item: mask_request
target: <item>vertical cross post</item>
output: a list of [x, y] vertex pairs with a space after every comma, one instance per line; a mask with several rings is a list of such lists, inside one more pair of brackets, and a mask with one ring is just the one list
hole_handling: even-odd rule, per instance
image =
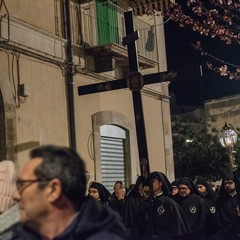
[[132, 10], [124, 13], [125, 20], [126, 36], [127, 41], [122, 41], [126, 43], [128, 51], [128, 56], [130, 73], [128, 79], [129, 84], [130, 86], [134, 85], [137, 80], [138, 82], [136, 87], [129, 88], [132, 90], [132, 95], [134, 107], [135, 121], [137, 137], [138, 149], [141, 175], [148, 180], [150, 171], [147, 144], [145, 127], [143, 111], [141, 93], [141, 89], [143, 86], [143, 80], [141, 75], [138, 71], [138, 63], [136, 45], [136, 32], [134, 32], [133, 15]]

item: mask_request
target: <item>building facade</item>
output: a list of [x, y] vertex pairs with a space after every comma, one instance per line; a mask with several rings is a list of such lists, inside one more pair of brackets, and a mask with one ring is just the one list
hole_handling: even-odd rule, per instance
[[[127, 2], [97, 1], [82, 1], [52, 0], [31, 1], [27, 0], [1, 0], [0, 17], [0, 109], [1, 125], [0, 136], [1, 160], [10, 159], [15, 162], [19, 171], [28, 158], [28, 153], [31, 148], [46, 144], [54, 144], [66, 146], [74, 146], [86, 162], [87, 167], [92, 179], [108, 184], [117, 180], [123, 180], [127, 185], [134, 182], [140, 172], [136, 131], [132, 99], [132, 92], [128, 89], [123, 89], [81, 96], [78, 95], [78, 86], [86, 85], [126, 78], [129, 73], [128, 65], [127, 48], [122, 45], [122, 39], [125, 35], [124, 14], [128, 7]], [[159, 170], [165, 172], [170, 179], [174, 179], [171, 128], [168, 87], [169, 82], [165, 82], [150, 85], [146, 85], [141, 89], [150, 166], [150, 171]], [[134, 18], [135, 29], [139, 31], [140, 39], [136, 41], [139, 64], [139, 71], [144, 74], [167, 71], [163, 23], [163, 18], [155, 16], [151, 17], [143, 16]]]
[[240, 127], [239, 121], [240, 113], [239, 107], [240, 105], [240, 95], [230, 95], [232, 96], [228, 96], [220, 98], [209, 100], [204, 103], [205, 114], [207, 126], [211, 127], [212, 128], [216, 128], [219, 132], [222, 129], [226, 122], [231, 125], [234, 129], [239, 129]]

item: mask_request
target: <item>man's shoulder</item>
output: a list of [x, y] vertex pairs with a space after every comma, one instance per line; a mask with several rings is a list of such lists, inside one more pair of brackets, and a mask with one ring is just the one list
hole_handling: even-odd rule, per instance
[[[87, 198], [84, 202], [79, 212], [79, 217], [78, 215], [79, 222], [86, 223], [87, 223], [88, 227], [91, 224], [94, 228], [100, 226], [98, 225], [102, 225], [103, 229], [108, 227], [109, 226], [111, 222], [121, 225], [122, 223], [118, 213], [111, 208], [110, 206], [103, 204], [100, 202], [96, 202], [95, 200]], [[97, 225], [95, 224], [98, 223]]]
[[98, 218], [105, 219], [109, 217], [115, 216], [116, 213], [108, 205], [101, 203], [103, 202], [98, 202], [94, 200], [91, 198], [86, 198], [83, 202], [81, 207], [79, 211], [80, 214], [79, 215], [80, 218], [83, 218], [89, 221], [96, 221]]
[[113, 239], [125, 239], [125, 232], [126, 230], [119, 215], [113, 210], [108, 206], [91, 199], [86, 199], [83, 204], [75, 221], [69, 229], [71, 231], [77, 236], [82, 239], [104, 239], [108, 240]]
[[22, 227], [22, 224], [19, 222], [18, 222], [14, 224], [7, 229], [6, 229], [0, 233], [0, 240], [23, 240], [22, 236], [18, 234], [17, 235], [18, 229]]

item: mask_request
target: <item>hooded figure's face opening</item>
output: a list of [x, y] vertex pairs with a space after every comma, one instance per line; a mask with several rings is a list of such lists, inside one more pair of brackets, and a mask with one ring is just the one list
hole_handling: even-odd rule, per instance
[[181, 197], [187, 197], [191, 192], [188, 186], [186, 185], [181, 184], [178, 186], [179, 194]]
[[162, 182], [160, 181], [158, 180], [160, 179], [154, 178], [152, 180], [152, 187], [153, 195], [155, 196], [161, 193], [162, 191]]

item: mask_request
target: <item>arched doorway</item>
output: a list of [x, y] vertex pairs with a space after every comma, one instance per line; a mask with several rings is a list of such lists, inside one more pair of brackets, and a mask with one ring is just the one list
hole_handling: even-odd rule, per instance
[[[113, 188], [114, 182], [118, 180], [124, 179], [123, 181], [127, 187], [132, 183], [132, 177], [133, 175], [135, 180], [136, 161], [135, 152], [136, 145], [134, 141], [134, 128], [125, 116], [119, 113], [111, 111], [103, 111], [95, 113], [92, 117], [93, 125], [93, 135], [94, 157], [95, 161], [94, 168], [94, 174], [93, 179], [107, 185], [106, 187], [112, 192]], [[121, 150], [121, 156], [116, 157], [117, 153], [110, 153], [116, 156], [108, 164], [112, 166], [107, 166], [108, 169], [104, 169], [101, 164], [105, 165], [105, 162], [103, 160], [103, 148], [105, 147], [110, 148], [110, 144], [117, 145]], [[113, 169], [113, 167], [116, 163], [121, 165], [119, 169], [118, 175], [115, 175], [115, 177], [111, 177]], [[117, 170], [115, 165], [114, 170], [115, 171]], [[113, 148], [109, 150], [113, 151]]]

